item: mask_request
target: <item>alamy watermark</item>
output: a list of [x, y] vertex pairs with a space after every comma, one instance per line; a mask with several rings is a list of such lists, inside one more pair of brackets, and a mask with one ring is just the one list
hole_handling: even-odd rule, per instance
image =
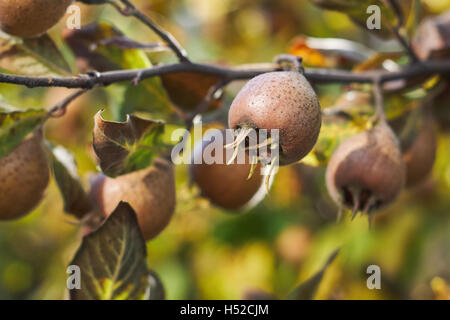
[[366, 270], [367, 274], [370, 274], [366, 282], [367, 288], [371, 290], [376, 289], [381, 289], [381, 268], [377, 265], [369, 265]]
[[66, 271], [69, 275], [69, 276], [66, 283], [68, 289], [70, 290], [77, 289], [77, 290], [81, 289], [81, 270], [79, 266], [75, 265], [69, 265]]
[[81, 29], [81, 8], [77, 5], [70, 5], [67, 9], [66, 13], [69, 15], [66, 22], [66, 27], [71, 30], [77, 30]]
[[379, 6], [377, 5], [369, 5], [371, 6], [367, 7], [366, 13], [370, 15], [366, 21], [366, 25], [369, 30], [380, 30], [381, 28], [381, 10]]

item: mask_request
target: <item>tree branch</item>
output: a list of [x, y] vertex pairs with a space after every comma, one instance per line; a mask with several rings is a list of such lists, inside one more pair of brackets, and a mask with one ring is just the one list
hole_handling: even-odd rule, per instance
[[[34, 77], [0, 73], [0, 83], [6, 83], [26, 86], [31, 88], [36, 87], [60, 87], [90, 89], [97, 85], [101, 85], [106, 86], [118, 82], [131, 81], [138, 78], [142, 80], [166, 74], [185, 72], [194, 72], [217, 76], [227, 81], [244, 80], [252, 78], [260, 74], [275, 71], [281, 70], [280, 66], [276, 64], [260, 64], [231, 67], [226, 67], [200, 63], [177, 63], [175, 64], [161, 65], [143, 69], [123, 70], [109, 71], [101, 73], [91, 74], [83, 74], [76, 77]], [[304, 74], [307, 79], [316, 83], [373, 83], [375, 78], [379, 77], [380, 84], [391, 81], [402, 79], [407, 79], [419, 76], [427, 76], [450, 73], [450, 59], [437, 61], [428, 61], [410, 65], [397, 72], [391, 72], [383, 70], [377, 70], [361, 72], [355, 72], [343, 70], [326, 69], [314, 68], [306, 69]]]
[[389, 3], [395, 14], [397, 18], [397, 23], [393, 28], [393, 32], [395, 36], [399, 42], [408, 54], [414, 63], [418, 62], [420, 61], [416, 54], [405, 38], [401, 35], [400, 31], [404, 24], [404, 19], [402, 10], [400, 6], [397, 1], [398, 0], [388, 0]]
[[159, 37], [165, 41], [178, 58], [180, 62], [189, 63], [190, 61], [185, 50], [172, 35], [168, 32], [164, 30], [153, 21], [149, 17], [144, 14], [133, 4], [128, 0], [120, 0], [125, 6], [125, 8], [121, 8], [113, 2], [110, 2], [120, 13], [126, 16], [132, 16], [138, 19], [156, 33]]
[[49, 109], [48, 113], [48, 117], [53, 118], [58, 118], [64, 116], [66, 112], [68, 105], [80, 96], [87, 92], [89, 90], [87, 89], [79, 89], [71, 94]]

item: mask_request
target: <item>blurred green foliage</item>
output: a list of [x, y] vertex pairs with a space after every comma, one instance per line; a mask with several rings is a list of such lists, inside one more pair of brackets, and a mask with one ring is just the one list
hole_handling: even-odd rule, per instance
[[[358, 218], [352, 222], [346, 219], [337, 225], [334, 220], [336, 209], [330, 202], [324, 184], [324, 167], [313, 168], [302, 165], [281, 168], [268, 197], [250, 212], [226, 214], [199, 197], [196, 188], [190, 188], [186, 166], [177, 166], [177, 207], [174, 219], [161, 235], [148, 243], [148, 265], [160, 275], [170, 299], [241, 299], [249, 291], [258, 289], [284, 297], [298, 284], [316, 273], [335, 249], [342, 246], [341, 253], [325, 274], [315, 298], [338, 299], [442, 298], [450, 292], [450, 134], [448, 128], [440, 133], [436, 164], [429, 180], [413, 189], [405, 191], [393, 206], [377, 215], [373, 229], [369, 231], [366, 219]], [[271, 61], [274, 55], [288, 51], [290, 40], [299, 35], [353, 39], [369, 46], [375, 44], [343, 14], [318, 9], [307, 1], [191, 0], [135, 0], [136, 4], [177, 38], [186, 48], [192, 60], [232, 64]], [[63, 202], [53, 180], [42, 204], [30, 215], [18, 221], [0, 223], [0, 299], [60, 299], [65, 297], [66, 269], [80, 243], [80, 225], [73, 217], [63, 214]], [[120, 84], [106, 89], [97, 89], [73, 104], [65, 118], [52, 121], [46, 133], [48, 138], [61, 144], [74, 153], [87, 188], [89, 175], [97, 171], [90, 147], [94, 113], [103, 108], [113, 117], [122, 117], [124, 89]], [[82, 25], [97, 21], [111, 22], [130, 38], [147, 43], [157, 42], [158, 38], [133, 19], [122, 17], [110, 6], [82, 6]], [[11, 105], [23, 108], [47, 108], [64, 96], [64, 89], [32, 89], [0, 84], [1, 99]], [[344, 88], [339, 85], [317, 86], [321, 104], [325, 107], [332, 106]], [[380, 265], [382, 272], [382, 290], [369, 290], [366, 286], [366, 267], [372, 264]], [[72, 66], [75, 59], [60, 40], [62, 23], [50, 33]], [[438, 13], [450, 7], [449, 0], [427, 0], [429, 12]], [[143, 111], [152, 111], [152, 100], [139, 97], [140, 90], [133, 88], [126, 93], [137, 103], [148, 102]], [[148, 54], [152, 63], [174, 61], [169, 52], [153, 52]], [[232, 99], [242, 83], [229, 85], [226, 101]], [[159, 105], [154, 112], [160, 116]]]

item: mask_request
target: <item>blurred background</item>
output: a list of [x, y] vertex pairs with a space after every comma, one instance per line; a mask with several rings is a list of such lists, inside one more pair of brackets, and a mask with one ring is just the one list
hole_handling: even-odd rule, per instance
[[[314, 161], [306, 159], [305, 163], [280, 168], [269, 195], [258, 205], [247, 212], [225, 212], [210, 205], [207, 200], [199, 198], [196, 188], [190, 188], [186, 165], [177, 166], [177, 209], [172, 222], [158, 237], [148, 243], [148, 266], [159, 274], [165, 287], [168, 299], [242, 299], [260, 290], [283, 299], [296, 285], [317, 273], [334, 249], [342, 247], [341, 253], [327, 271], [316, 295], [317, 299], [449, 299], [450, 290], [450, 125], [441, 122], [436, 162], [431, 177], [414, 188], [404, 191], [393, 206], [377, 214], [372, 231], [368, 229], [367, 219], [358, 217], [351, 223], [348, 218], [339, 223], [335, 222], [336, 208], [329, 198], [324, 183], [324, 166], [310, 166]], [[173, 34], [187, 50], [192, 60], [231, 65], [272, 61], [275, 55], [288, 52], [304, 55], [306, 65], [325, 67], [341, 66], [338, 62], [329, 60], [302, 44], [304, 37], [352, 39], [376, 50], [380, 42], [353, 25], [344, 14], [318, 9], [308, 1], [234, 0], [132, 0], [135, 4]], [[64, 214], [61, 197], [53, 180], [47, 191], [45, 199], [33, 213], [18, 221], [0, 223], [0, 299], [61, 299], [65, 297], [66, 269], [81, 241], [80, 224], [72, 217]], [[96, 89], [72, 104], [66, 117], [50, 122], [46, 133], [48, 139], [64, 146], [75, 154], [84, 183], [88, 186], [89, 176], [97, 171], [90, 146], [93, 115], [102, 107], [114, 114], [114, 88]], [[147, 43], [158, 42], [158, 38], [133, 19], [122, 17], [111, 6], [82, 6], [82, 25], [98, 21], [110, 22], [132, 39]], [[0, 100], [17, 107], [50, 107], [70, 91], [63, 89], [29, 89], [0, 83]], [[315, 86], [323, 108], [332, 106], [346, 88], [340, 84]], [[380, 265], [382, 274], [382, 290], [368, 290], [366, 268], [372, 264]], [[423, 0], [424, 15], [438, 14], [450, 8], [449, 0]], [[224, 105], [228, 106], [243, 83], [238, 81], [227, 88]], [[150, 59], [155, 62], [175, 61], [169, 52], [153, 52]], [[52, 38], [64, 49], [61, 38], [64, 22], [51, 31]], [[450, 99], [445, 102], [444, 118], [449, 119]], [[65, 57], [73, 63], [74, 58], [67, 52]]]

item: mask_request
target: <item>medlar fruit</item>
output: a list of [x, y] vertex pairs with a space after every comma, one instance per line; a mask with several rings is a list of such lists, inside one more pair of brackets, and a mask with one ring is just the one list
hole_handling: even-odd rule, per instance
[[[226, 164], [231, 157], [225, 148], [225, 130], [221, 130], [222, 138], [222, 143], [219, 147], [223, 147], [223, 159], [222, 163], [216, 163], [208, 164], [203, 161], [203, 150], [209, 145], [215, 141], [215, 137], [205, 137], [202, 141], [198, 142], [194, 148], [191, 164], [189, 168], [190, 174], [192, 181], [198, 185], [201, 191], [202, 196], [208, 199], [217, 206], [229, 210], [238, 210], [250, 203], [262, 185], [263, 177], [260, 164], [256, 164], [256, 168], [250, 178], [248, 179], [252, 166], [250, 162], [248, 154], [245, 154], [245, 163], [241, 164], [236, 163]], [[202, 157], [202, 164], [195, 164], [194, 159], [198, 157]], [[215, 151], [212, 151], [212, 156], [215, 156]], [[262, 199], [255, 199], [254, 203]]]
[[0, 29], [11, 35], [24, 38], [33, 38], [41, 35], [56, 24], [65, 14], [66, 10], [73, 0], [4, 0], [0, 2]]
[[405, 167], [397, 138], [389, 126], [385, 122], [381, 122], [368, 131], [361, 132], [344, 141], [336, 150], [330, 160], [326, 172], [326, 185], [331, 197], [339, 206], [353, 209], [353, 215], [361, 211], [368, 214], [375, 210], [388, 205], [393, 202], [405, 185]]
[[145, 240], [149, 240], [155, 237], [167, 226], [171, 219], [175, 208], [175, 182], [173, 165], [169, 162], [160, 158], [156, 158], [150, 167], [114, 178], [107, 177], [103, 174], [99, 174], [92, 183], [90, 195], [105, 218], [112, 213], [120, 201], [128, 202], [137, 214], [138, 222]]
[[420, 130], [411, 146], [403, 152], [403, 157], [406, 167], [406, 185], [409, 187], [417, 184], [425, 179], [430, 173], [433, 167], [436, 155], [437, 142], [436, 131], [434, 126], [434, 122], [431, 115], [427, 114], [424, 119]]
[[280, 156], [279, 161], [280, 165], [287, 165], [301, 160], [313, 147], [317, 140], [321, 126], [321, 108], [316, 94], [310, 84], [301, 73], [294, 71], [281, 71], [262, 74], [250, 80], [237, 95], [230, 108], [228, 120], [230, 129], [242, 129], [251, 128], [256, 130], [265, 129], [269, 131], [273, 129], [279, 129], [279, 144]]
[[0, 220], [7, 220], [20, 218], [30, 212], [41, 200], [45, 190], [49, 182], [49, 168], [47, 155], [43, 145], [42, 132], [36, 132], [22, 142], [10, 153], [6, 156], [0, 159]]
[[450, 57], [450, 11], [447, 11], [436, 17], [427, 18], [418, 26], [416, 33], [411, 42], [413, 48], [418, 57], [422, 60], [444, 59]]
[[[194, 112], [199, 106], [212, 88], [222, 80], [218, 77], [200, 73], [188, 72], [182, 72], [180, 73], [175, 73], [162, 75], [160, 76], [163, 85], [170, 99], [176, 107], [186, 112]], [[211, 111], [220, 107], [222, 102], [220, 98], [218, 99], [212, 99], [205, 107], [205, 111]]]

